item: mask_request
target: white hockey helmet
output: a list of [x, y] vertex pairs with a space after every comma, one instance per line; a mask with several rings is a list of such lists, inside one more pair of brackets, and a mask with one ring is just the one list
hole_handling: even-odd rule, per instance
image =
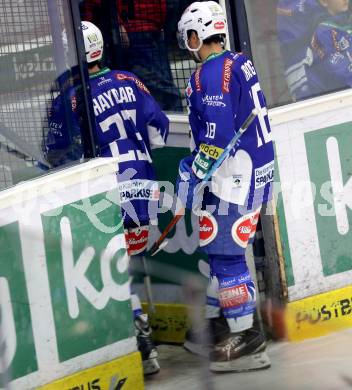
[[[205, 1], [203, 2], [194, 2], [184, 11], [178, 24], [178, 29], [177, 36], [179, 47], [182, 49], [187, 49], [191, 51], [198, 51], [202, 45], [204, 40], [214, 35], [222, 34], [226, 40], [227, 36], [227, 23], [225, 15], [220, 5], [214, 1]], [[188, 37], [187, 33], [189, 30], [193, 30], [197, 32], [198, 37], [200, 40], [200, 46], [196, 49], [191, 49], [188, 44]]]
[[87, 62], [89, 63], [100, 60], [103, 55], [103, 47], [104, 43], [102, 34], [99, 28], [92, 23], [88, 21], [81, 21], [81, 27], [82, 31], [84, 40], [85, 51]]

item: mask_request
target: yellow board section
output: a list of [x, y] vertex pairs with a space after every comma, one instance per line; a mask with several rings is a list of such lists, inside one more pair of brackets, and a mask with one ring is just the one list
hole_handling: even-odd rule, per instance
[[141, 359], [139, 351], [134, 353], [127, 355], [106, 363], [79, 372], [39, 388], [38, 390], [79, 390], [83, 389], [108, 390], [140, 390], [144, 389], [144, 385]]
[[[182, 304], [155, 304], [155, 313], [149, 313], [150, 323], [153, 330], [153, 337], [155, 341], [171, 343], [183, 343], [185, 338], [185, 333], [189, 326], [187, 306]], [[143, 303], [143, 311], [147, 313], [148, 311], [148, 306]]]
[[337, 331], [352, 327], [352, 285], [348, 287], [313, 296], [297, 301], [289, 303], [286, 309], [286, 321], [288, 340], [296, 341], [323, 336]]

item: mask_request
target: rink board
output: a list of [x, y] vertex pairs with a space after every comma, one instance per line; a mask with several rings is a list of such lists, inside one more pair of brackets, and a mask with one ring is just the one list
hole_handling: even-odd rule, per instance
[[[18, 389], [33, 389], [75, 373], [75, 381], [83, 383], [86, 374], [83, 370], [100, 365], [99, 370], [113, 373], [106, 362], [137, 352], [131, 308], [128, 267], [129, 259], [127, 255], [116, 185], [116, 162], [112, 159], [99, 159], [19, 184], [0, 193], [0, 320], [5, 333], [0, 338], [6, 340], [6, 348], [3, 354], [0, 379], [6, 381], [11, 380], [12, 387]], [[134, 379], [129, 382], [141, 383], [141, 362], [132, 355], [126, 360], [118, 361], [120, 375], [133, 375], [128, 370], [132, 359], [136, 368]]]
[[73, 375], [54, 382], [48, 385], [38, 388], [38, 390], [54, 390], [91, 389], [110, 390], [114, 389], [133, 390], [144, 389], [143, 381], [143, 377], [141, 359], [140, 353], [136, 352], [119, 358], [107, 363], [85, 370]]
[[352, 150], [350, 146], [352, 142], [352, 93], [348, 91], [329, 95], [273, 110], [270, 114], [275, 144], [277, 165], [280, 182], [279, 188], [283, 206], [278, 212], [281, 243], [283, 248], [289, 302], [291, 302], [351, 285], [352, 276]]
[[288, 339], [292, 341], [298, 341], [306, 339], [319, 337], [348, 328], [352, 328], [352, 286], [332, 291], [289, 303], [286, 310], [286, 320]]

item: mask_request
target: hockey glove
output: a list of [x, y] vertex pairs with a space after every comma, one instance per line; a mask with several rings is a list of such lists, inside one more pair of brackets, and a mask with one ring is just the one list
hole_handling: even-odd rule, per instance
[[195, 175], [192, 170], [193, 156], [187, 156], [180, 161], [179, 166], [179, 171], [178, 176], [176, 180], [176, 192], [177, 196], [181, 201], [184, 206], [191, 211], [194, 200], [195, 190], [197, 185], [200, 181]]
[[192, 167], [194, 174], [200, 179], [204, 179], [204, 178], [214, 163], [224, 150], [212, 145], [204, 144], [200, 144], [199, 151], [196, 155], [193, 162]]

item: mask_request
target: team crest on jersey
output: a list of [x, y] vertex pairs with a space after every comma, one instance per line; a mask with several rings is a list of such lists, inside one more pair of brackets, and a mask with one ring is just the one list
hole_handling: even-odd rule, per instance
[[131, 256], [136, 255], [143, 252], [147, 248], [149, 232], [149, 227], [147, 226], [142, 226], [144, 227], [140, 227], [132, 229], [125, 230], [125, 237], [127, 248], [128, 254]]
[[229, 58], [226, 58], [224, 62], [223, 68], [223, 72], [222, 91], [225, 93], [229, 93], [229, 89], [231, 78], [231, 72], [232, 66], [234, 61]]
[[260, 209], [259, 209], [251, 213], [245, 215], [238, 219], [233, 225], [231, 229], [231, 235], [236, 244], [243, 248], [246, 248], [248, 243], [249, 239], [253, 237], [255, 233], [260, 213]]
[[116, 76], [117, 80], [130, 80], [134, 82], [140, 89], [149, 94], [150, 94], [150, 91], [148, 89], [138, 78], [121, 73], [117, 73]]
[[217, 235], [218, 231], [218, 225], [216, 220], [213, 215], [205, 211], [203, 211], [199, 219], [199, 234], [200, 246], [202, 247], [207, 245], [214, 240]]

